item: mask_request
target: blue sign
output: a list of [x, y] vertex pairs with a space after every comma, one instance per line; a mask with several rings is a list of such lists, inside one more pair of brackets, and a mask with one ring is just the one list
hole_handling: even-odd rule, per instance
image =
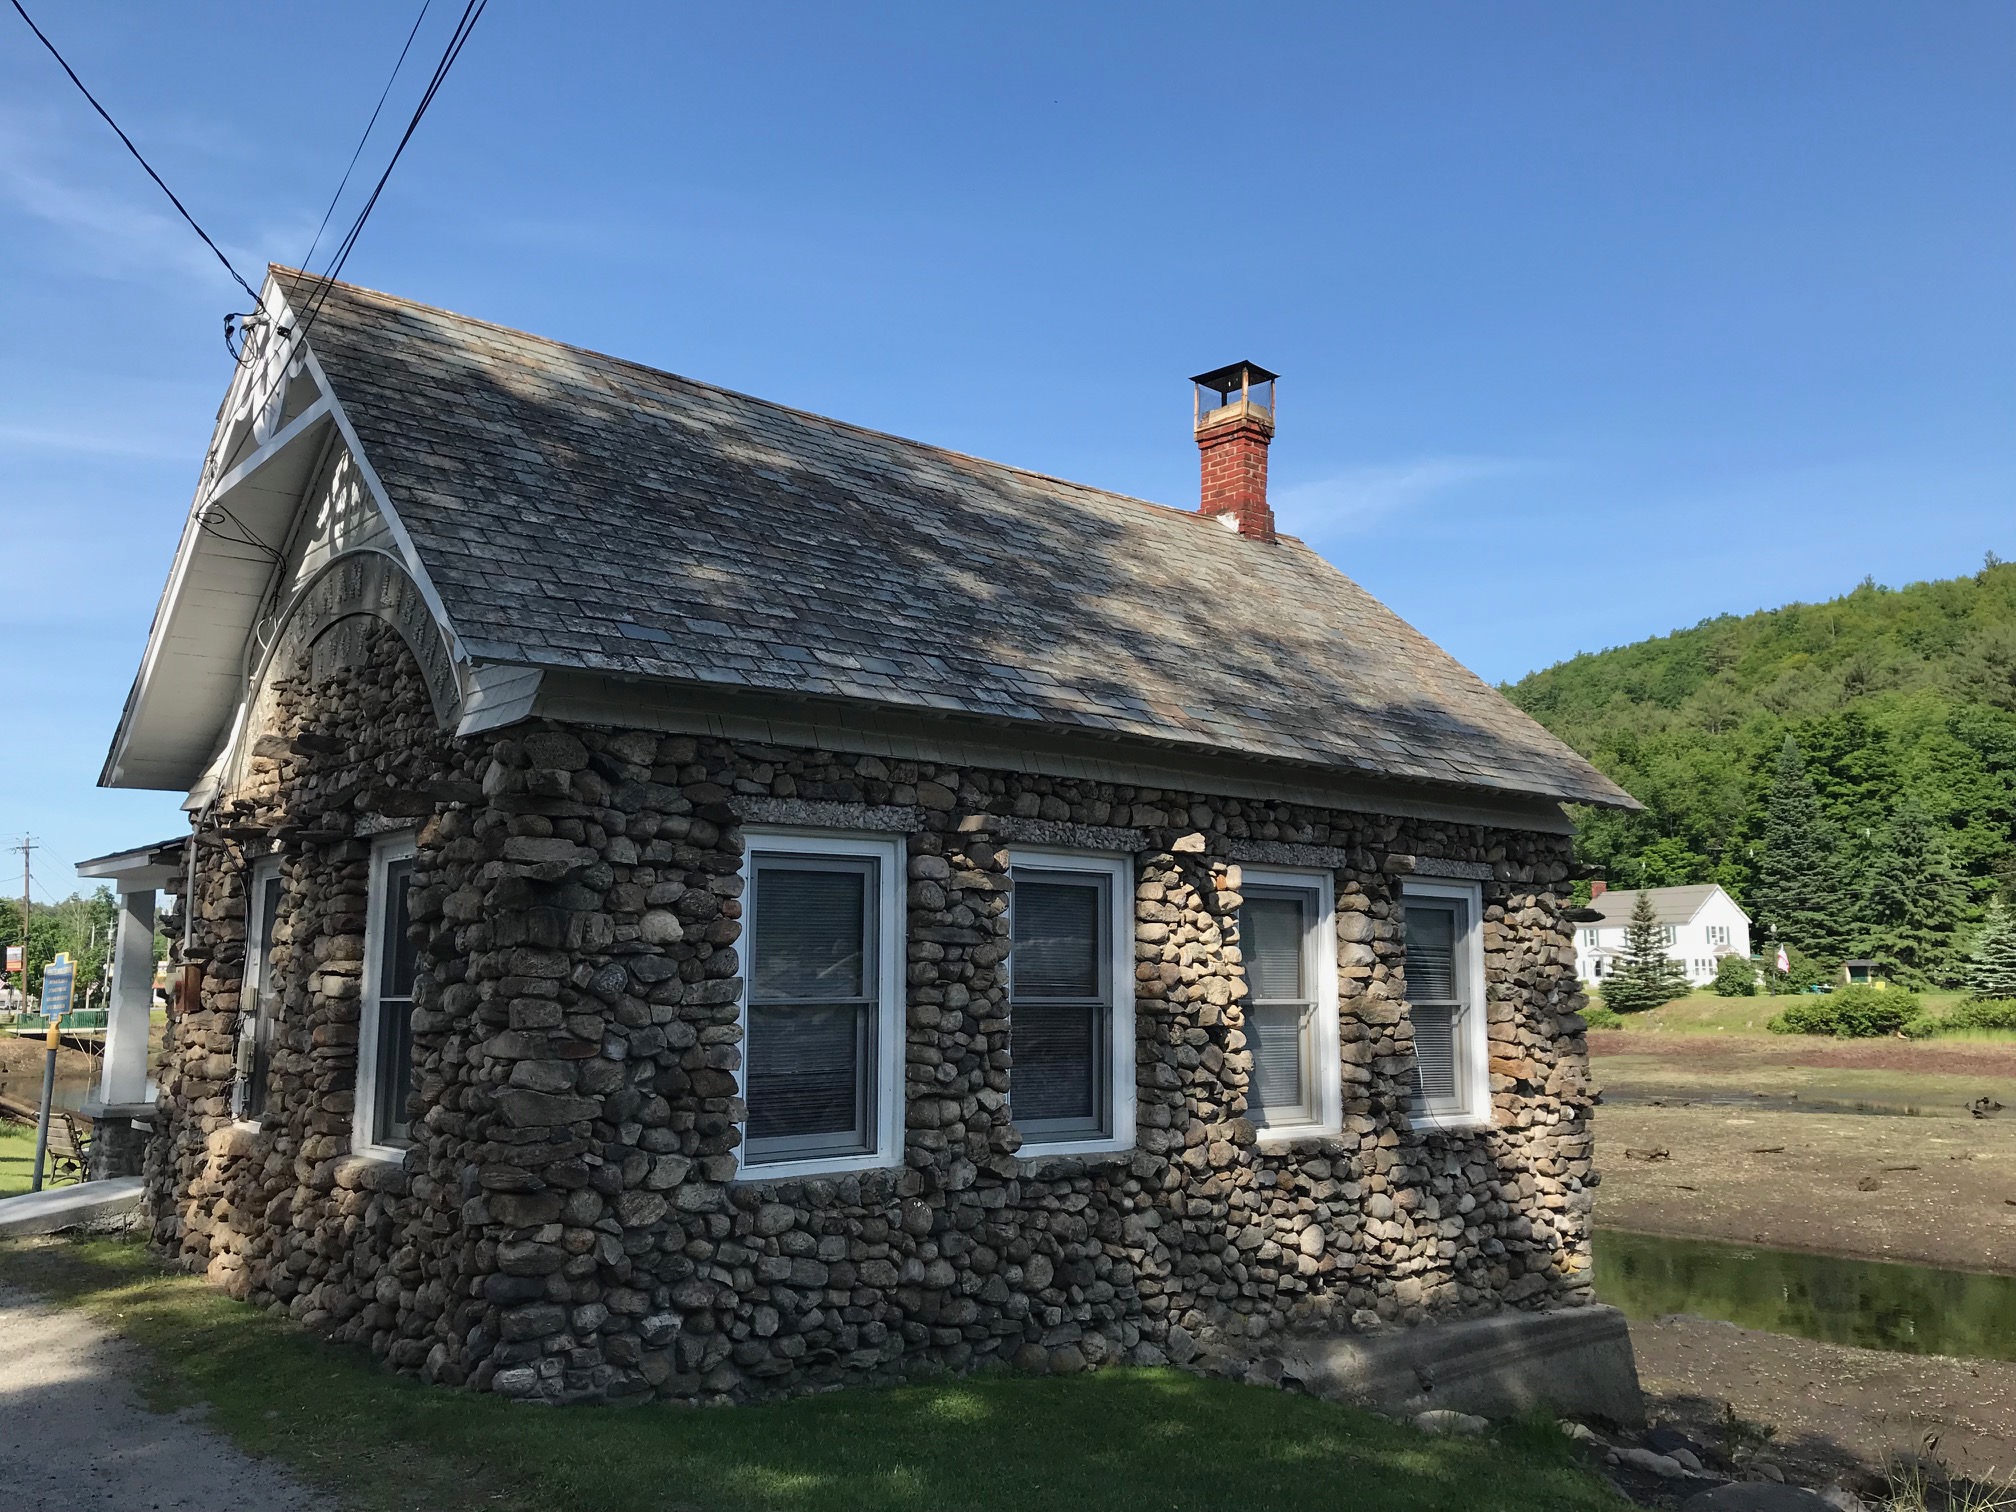
[[59, 953], [55, 959], [45, 965], [43, 972], [40, 1003], [42, 1015], [53, 1019], [69, 1012], [72, 1006], [75, 980], [75, 966], [66, 953]]

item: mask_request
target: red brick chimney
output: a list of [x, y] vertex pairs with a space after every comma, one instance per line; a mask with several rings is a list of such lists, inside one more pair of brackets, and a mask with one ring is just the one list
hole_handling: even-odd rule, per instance
[[1193, 377], [1194, 431], [1201, 455], [1201, 513], [1213, 516], [1245, 536], [1271, 543], [1277, 537], [1267, 494], [1268, 451], [1274, 432], [1275, 385], [1278, 375], [1245, 361]]
[[1591, 902], [1604, 895], [1607, 890], [1607, 882], [1601, 879], [1591, 880]]

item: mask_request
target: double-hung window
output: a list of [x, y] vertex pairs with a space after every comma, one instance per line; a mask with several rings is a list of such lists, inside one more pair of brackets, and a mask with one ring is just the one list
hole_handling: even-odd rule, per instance
[[903, 851], [899, 841], [762, 833], [749, 841], [742, 1090], [747, 1112], [739, 1164], [745, 1177], [769, 1177], [865, 1169], [900, 1161], [903, 1093], [902, 904]]
[[1131, 858], [1017, 851], [1012, 860], [1010, 991], [1010, 1113], [1023, 1139], [1023, 1153], [1077, 1153], [1130, 1148], [1135, 1130]]
[[406, 833], [383, 837], [374, 845], [370, 865], [356, 1110], [353, 1121], [353, 1145], [360, 1151], [392, 1154], [412, 1143], [407, 1103], [414, 1089], [412, 1017], [418, 951], [410, 939], [409, 897], [415, 860], [414, 837]]
[[1730, 940], [1730, 931], [1728, 925], [1708, 925], [1706, 929], [1706, 937], [1708, 945], [1712, 948], [1725, 948], [1729, 946]]
[[1403, 892], [1404, 981], [1416, 1046], [1415, 1088], [1410, 1113], [1416, 1123], [1428, 1127], [1469, 1127], [1489, 1124], [1491, 1117], [1483, 979], [1483, 957], [1480, 928], [1481, 892], [1475, 884], [1410, 881]]
[[279, 1006], [273, 959], [276, 928], [282, 893], [281, 858], [270, 856], [254, 862], [249, 876], [246, 954], [242, 989], [237, 1087], [237, 1114], [255, 1120], [265, 1112], [272, 1046]]
[[1243, 1031], [1252, 1063], [1248, 1086], [1248, 1117], [1270, 1137], [1295, 1137], [1334, 1132], [1341, 1126], [1341, 1088], [1332, 886], [1330, 875], [1246, 867], [1241, 886], [1240, 948], [1247, 985]]

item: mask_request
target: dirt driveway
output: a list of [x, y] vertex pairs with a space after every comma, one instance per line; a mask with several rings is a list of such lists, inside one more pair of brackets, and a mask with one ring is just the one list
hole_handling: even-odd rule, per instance
[[159, 1414], [142, 1407], [135, 1385], [147, 1370], [139, 1351], [102, 1331], [78, 1311], [52, 1307], [13, 1287], [0, 1287], [0, 1504], [33, 1512], [334, 1512], [334, 1504], [311, 1492], [276, 1467], [249, 1457], [191, 1413]]

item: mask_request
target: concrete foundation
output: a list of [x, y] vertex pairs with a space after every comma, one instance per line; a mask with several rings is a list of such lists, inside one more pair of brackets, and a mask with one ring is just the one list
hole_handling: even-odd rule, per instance
[[0, 1239], [33, 1236], [70, 1228], [88, 1227], [136, 1213], [142, 1193], [142, 1180], [135, 1176], [108, 1180], [99, 1180], [0, 1199]]
[[1297, 1378], [1314, 1394], [1404, 1417], [1434, 1409], [1450, 1409], [1492, 1418], [1508, 1418], [1540, 1406], [1561, 1415], [1633, 1427], [1643, 1425], [1646, 1415], [1625, 1316], [1612, 1306], [1590, 1306], [1539, 1313], [1507, 1312], [1481, 1318], [1424, 1326], [1390, 1334], [1280, 1337], [1256, 1347], [1253, 1354], [1279, 1360], [1283, 1374]]

